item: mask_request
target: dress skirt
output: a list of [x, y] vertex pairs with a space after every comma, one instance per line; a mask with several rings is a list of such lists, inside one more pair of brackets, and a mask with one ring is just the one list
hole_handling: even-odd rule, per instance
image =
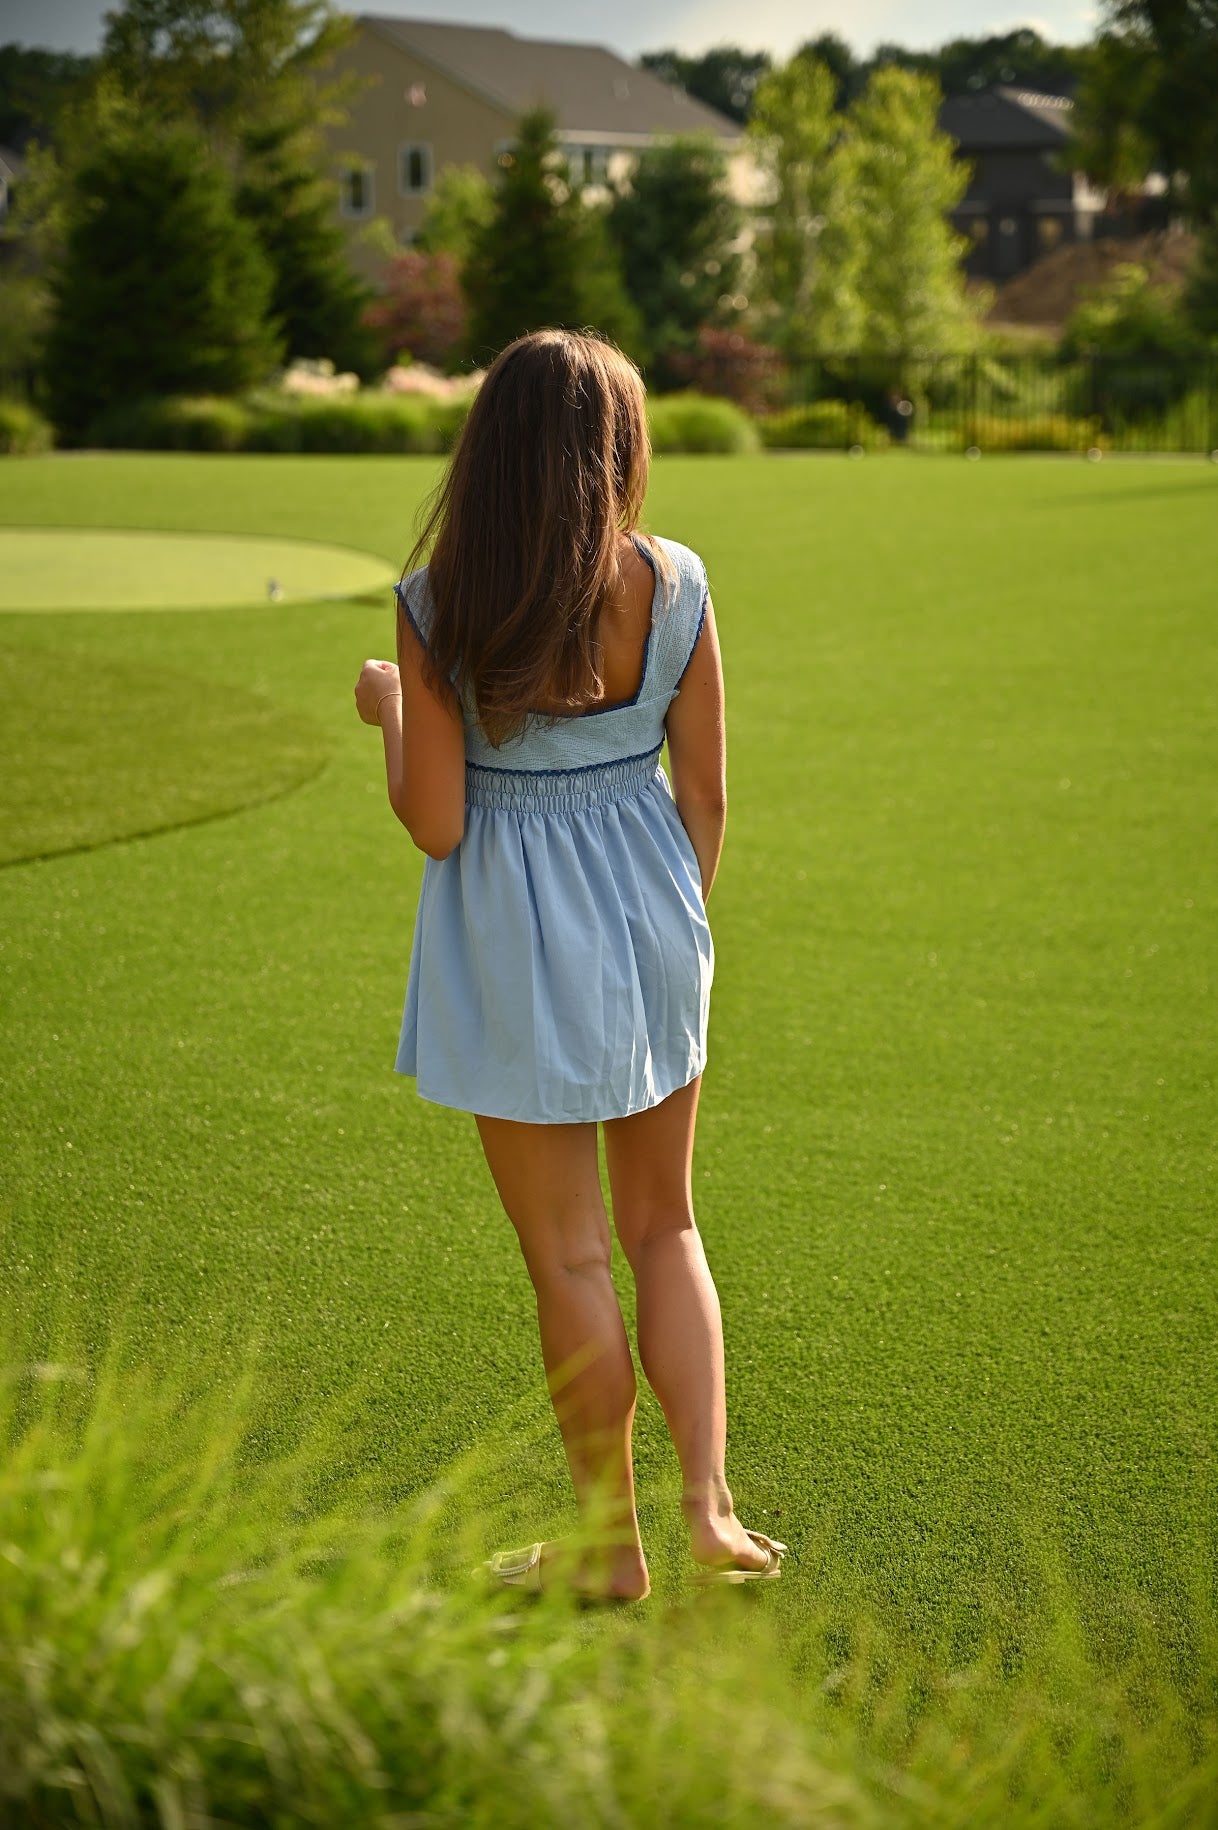
[[468, 765], [465, 837], [448, 858], [425, 862], [395, 1071], [414, 1076], [423, 1099], [487, 1116], [539, 1123], [589, 1122], [624, 1116], [652, 1107], [703, 1072], [714, 955], [696, 856], [675, 806], [657, 748], [645, 754], [574, 769], [516, 771]]

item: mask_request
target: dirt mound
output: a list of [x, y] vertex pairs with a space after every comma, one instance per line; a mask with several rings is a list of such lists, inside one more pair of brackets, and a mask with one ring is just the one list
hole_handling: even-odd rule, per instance
[[1110, 238], [1061, 246], [1001, 287], [987, 318], [990, 323], [1024, 325], [1060, 330], [1085, 291], [1103, 283], [1118, 264], [1135, 263], [1148, 267], [1154, 284], [1174, 288], [1184, 281], [1196, 250], [1196, 237], [1187, 231], [1168, 229], [1126, 239]]

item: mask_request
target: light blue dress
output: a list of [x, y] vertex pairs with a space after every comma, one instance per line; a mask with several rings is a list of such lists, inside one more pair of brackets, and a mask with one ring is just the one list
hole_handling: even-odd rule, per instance
[[[659, 760], [666, 716], [702, 628], [707, 601], [706, 568], [690, 548], [663, 540], [677, 573], [675, 586], [665, 584], [642, 541], [635, 544], [657, 574], [642, 679], [634, 698], [575, 716], [536, 718], [523, 733], [496, 750], [466, 707], [466, 814], [463, 841], [446, 859], [425, 861], [395, 1071], [414, 1077], [425, 1100], [487, 1116], [541, 1123], [587, 1122], [625, 1116], [654, 1106], [703, 1071], [714, 955], [695, 855]], [[434, 608], [424, 566], [396, 589], [418, 639], [425, 643]]]

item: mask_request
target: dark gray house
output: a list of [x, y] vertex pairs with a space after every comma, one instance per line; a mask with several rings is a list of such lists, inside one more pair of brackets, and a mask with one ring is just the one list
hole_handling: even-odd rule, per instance
[[1134, 234], [1154, 225], [1153, 182], [1141, 207], [1117, 213], [1109, 208], [1107, 193], [1092, 186], [1082, 173], [1069, 169], [1063, 156], [1070, 137], [1072, 104], [1068, 97], [1006, 86], [944, 100], [938, 123], [958, 144], [959, 154], [975, 167], [969, 189], [951, 219], [973, 244], [964, 264], [970, 274], [1000, 282], [1013, 276], [1061, 244], [1107, 235]]

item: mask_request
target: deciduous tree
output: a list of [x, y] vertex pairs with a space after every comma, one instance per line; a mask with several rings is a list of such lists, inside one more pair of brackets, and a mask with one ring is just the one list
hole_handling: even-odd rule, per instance
[[830, 155], [841, 130], [841, 117], [835, 113], [836, 79], [827, 66], [812, 56], [799, 55], [769, 73], [759, 86], [747, 131], [758, 163], [767, 180], [768, 196], [761, 209], [754, 247], [761, 319], [771, 340], [793, 359], [819, 348], [850, 347], [857, 341], [856, 242], [843, 232], [853, 220], [846, 201], [839, 193], [842, 170]]

